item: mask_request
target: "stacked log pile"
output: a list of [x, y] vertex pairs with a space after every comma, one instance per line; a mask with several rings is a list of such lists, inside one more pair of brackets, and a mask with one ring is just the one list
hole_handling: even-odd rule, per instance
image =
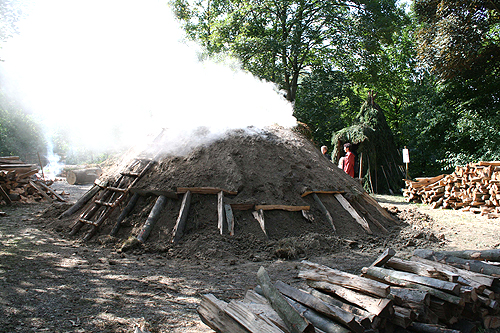
[[406, 180], [406, 188], [403, 192], [407, 202], [417, 202], [429, 204], [434, 208], [459, 209], [488, 216], [488, 218], [496, 218], [500, 217], [500, 161], [488, 162], [471, 163], [465, 166], [457, 166], [454, 172], [449, 175], [442, 175], [430, 178], [417, 178], [417, 181]]
[[369, 267], [363, 268], [361, 277], [309, 261], [302, 261], [298, 275], [308, 286], [300, 289], [279, 281], [272, 283], [262, 266], [257, 274], [259, 285], [253, 290], [249, 290], [243, 300], [232, 300], [227, 303], [210, 294], [204, 295], [198, 310], [201, 320], [217, 332], [413, 332], [474, 332], [479, 328], [494, 329], [500, 327], [500, 284], [498, 280], [500, 268], [494, 265], [481, 262], [484, 258], [500, 260], [500, 250], [480, 251], [439, 252], [417, 249], [410, 261], [395, 257], [393, 249], [388, 249]]
[[26, 203], [44, 200], [51, 202], [54, 200], [65, 201], [62, 197], [53, 191], [50, 187], [50, 182], [39, 180], [34, 176], [38, 173], [38, 168], [36, 165], [24, 163], [18, 156], [4, 156], [0, 158], [0, 203], [3, 202], [7, 204], [17, 201]]

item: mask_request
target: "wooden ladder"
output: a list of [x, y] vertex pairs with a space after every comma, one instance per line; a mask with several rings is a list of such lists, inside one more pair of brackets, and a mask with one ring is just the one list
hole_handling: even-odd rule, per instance
[[126, 197], [129, 191], [138, 181], [151, 167], [155, 163], [153, 159], [137, 157], [120, 175], [111, 186], [105, 186], [99, 197], [85, 210], [75, 222], [70, 231], [70, 235], [75, 235], [86, 223], [92, 227], [82, 240], [88, 241], [95, 235], [99, 228], [111, 214], [115, 208], [119, 206]]

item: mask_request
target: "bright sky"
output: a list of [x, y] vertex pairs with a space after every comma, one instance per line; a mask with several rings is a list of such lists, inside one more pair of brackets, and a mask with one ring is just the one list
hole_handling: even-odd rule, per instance
[[278, 123], [287, 126], [295, 125], [291, 105], [278, 94], [272, 84], [263, 82], [246, 73], [211, 63], [200, 64], [197, 60], [196, 49], [180, 42], [182, 34], [164, 1], [148, 0], [139, 1], [119, 0], [35, 0], [28, 17], [20, 26], [21, 34], [5, 43], [0, 54], [5, 61], [1, 66], [15, 88], [29, 106], [32, 112], [44, 118], [49, 134], [55, 126], [63, 126], [69, 129], [77, 142], [87, 142], [93, 148], [119, 144], [131, 144], [150, 131], [165, 127], [185, 131], [189, 128], [203, 125], [221, 128], [227, 127], [262, 126]]

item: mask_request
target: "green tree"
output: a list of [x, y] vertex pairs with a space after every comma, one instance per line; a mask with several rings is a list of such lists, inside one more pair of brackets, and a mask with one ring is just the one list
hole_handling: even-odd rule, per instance
[[332, 68], [341, 64], [353, 66], [366, 50], [375, 50], [380, 43], [390, 39], [394, 26], [392, 18], [397, 10], [394, 0], [375, 1], [371, 0], [349, 1], [336, 0], [330, 1], [304, 0], [208, 0], [191, 3], [187, 0], [173, 0], [171, 3], [177, 16], [182, 22], [189, 37], [201, 42], [209, 54], [226, 51], [240, 59], [244, 68], [261, 78], [278, 84], [286, 93], [286, 97], [290, 102], [296, 99], [300, 78], [303, 73], [310, 72], [312, 68], [327, 65]]

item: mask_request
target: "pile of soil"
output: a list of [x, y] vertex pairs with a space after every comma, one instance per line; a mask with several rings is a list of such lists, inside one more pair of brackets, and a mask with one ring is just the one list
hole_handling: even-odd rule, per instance
[[[181, 198], [169, 200], [147, 241], [139, 248], [132, 248], [133, 251], [160, 252], [172, 258], [242, 258], [257, 261], [274, 257], [287, 258], [298, 258], [310, 255], [332, 253], [352, 243], [346, 243], [345, 239], [367, 238], [382, 242], [388, 236], [370, 222], [370, 226], [374, 234], [368, 237], [365, 231], [340, 204], [332, 195], [320, 194], [320, 198], [333, 216], [336, 233], [319, 208], [311, 195], [301, 196], [307, 190], [329, 190], [342, 191], [347, 198], [354, 198], [363, 193], [362, 185], [324, 157], [310, 141], [292, 130], [279, 127], [264, 129], [231, 130], [224, 137], [196, 147], [184, 156], [164, 153], [155, 165], [140, 180], [135, 187], [143, 191], [165, 191], [176, 192], [178, 187], [211, 187], [237, 192], [237, 195], [225, 195], [225, 204], [245, 204], [310, 206], [314, 221], [306, 220], [301, 213], [278, 210], [265, 211], [266, 233], [262, 231], [251, 210], [234, 210], [235, 222], [235, 236], [220, 235], [218, 228], [217, 195], [193, 194], [184, 236], [180, 243], [175, 245], [169, 241], [179, 213]], [[147, 218], [157, 196], [145, 196], [140, 199], [133, 212], [124, 222], [116, 237], [107, 236], [113, 227], [119, 209], [109, 218], [93, 241], [120, 248], [126, 240], [138, 234]], [[367, 212], [391, 232], [399, 228], [396, 222], [386, 218], [370, 204], [360, 210]], [[74, 217], [53, 223], [54, 228], [71, 227]], [[115, 166], [104, 172], [105, 177], [116, 177], [116, 172], [123, 170]], [[65, 208], [60, 208], [55, 212], [46, 212], [45, 215], [56, 215]], [[158, 145], [168, 147], [169, 143], [158, 140]], [[83, 228], [79, 235], [85, 234]], [[191, 138], [198, 141], [203, 138]]]

